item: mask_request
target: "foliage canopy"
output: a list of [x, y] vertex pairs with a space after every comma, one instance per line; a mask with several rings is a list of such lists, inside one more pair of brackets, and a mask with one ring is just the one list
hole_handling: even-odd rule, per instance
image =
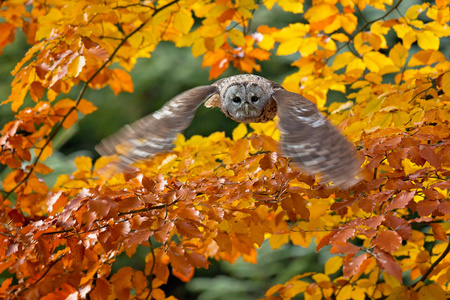
[[[334, 256], [326, 262], [324, 272], [299, 274], [283, 284], [275, 285], [266, 292], [266, 299], [289, 299], [301, 293], [305, 299], [445, 299], [450, 293], [449, 223], [450, 155], [450, 61], [442, 52], [450, 34], [449, 0], [428, 1], [407, 7], [406, 1], [378, 0], [332, 0], [314, 1], [308, 6], [300, 0], [183, 1], [93, 0], [87, 1], [43, 0], [27, 1], [0, 1], [0, 49], [13, 42], [17, 29], [25, 32], [30, 48], [13, 70], [12, 93], [1, 105], [10, 105], [16, 119], [3, 125], [0, 138], [0, 163], [8, 167], [0, 196], [2, 226], [0, 230], [0, 272], [8, 270], [11, 275], [0, 287], [2, 297], [57, 299], [73, 298], [108, 299], [172, 299], [160, 289], [167, 281], [170, 273], [188, 282], [197, 268], [208, 268], [210, 258], [233, 262], [239, 257], [255, 263], [258, 248], [267, 238], [274, 250], [287, 243], [305, 247], [315, 241], [317, 251], [329, 245]], [[283, 85], [288, 90], [299, 93], [316, 103], [356, 146], [363, 162], [362, 181], [350, 190], [326, 189], [317, 180], [293, 168], [287, 158], [278, 155], [277, 142], [279, 135], [274, 122], [237, 126], [231, 139], [218, 132], [207, 137], [179, 138], [175, 150], [139, 164], [140, 172], [109, 175], [102, 171], [113, 158], [103, 157], [93, 163], [89, 157], [77, 157], [75, 173], [60, 176], [51, 188], [41, 177], [53, 171], [45, 162], [53, 153], [52, 142], [58, 133], [73, 126], [81, 114], [88, 115], [96, 110], [95, 99], [84, 99], [85, 89], [100, 89], [108, 86], [116, 93], [133, 91], [133, 81], [129, 74], [138, 58], [148, 58], [160, 41], [169, 41], [178, 47], [191, 47], [193, 56], [203, 56], [203, 67], [209, 67], [211, 79], [220, 76], [230, 65], [243, 72], [260, 72], [259, 61], [269, 60], [272, 55], [300, 54], [300, 58], [292, 62], [293, 74], [285, 78]], [[302, 15], [306, 21], [279, 28], [262, 25], [253, 29], [251, 22], [255, 12], [264, 6], [271, 11], [276, 4], [286, 12]], [[149, 248], [144, 272], [125, 267], [111, 275], [111, 265], [121, 252], [133, 256], [139, 244]], [[349, 102], [325, 104], [329, 90], [348, 94]], [[63, 95], [72, 90], [80, 91], [75, 99]], [[30, 96], [34, 106], [24, 107], [24, 99]]]

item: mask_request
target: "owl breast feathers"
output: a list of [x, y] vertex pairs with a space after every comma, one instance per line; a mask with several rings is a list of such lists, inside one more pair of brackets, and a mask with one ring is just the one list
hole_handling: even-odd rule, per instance
[[136, 161], [147, 159], [156, 154], [169, 151], [174, 148], [173, 143], [177, 135], [189, 126], [198, 107], [206, 101], [205, 106], [210, 107], [219, 107], [227, 116], [236, 121], [244, 123], [259, 122], [266, 122], [274, 118], [278, 114], [279, 118], [278, 127], [281, 133], [280, 146], [282, 154], [289, 157], [302, 171], [314, 174], [321, 174], [321, 182], [326, 183], [330, 182], [342, 188], [349, 188], [359, 181], [354, 177], [359, 173], [360, 167], [353, 147], [337, 129], [320, 113], [315, 104], [300, 95], [284, 90], [281, 85], [256, 75], [244, 74], [221, 79], [208, 86], [199, 86], [179, 94], [168, 102], [159, 110], [123, 128], [116, 134], [103, 140], [95, 149], [102, 155], [109, 155], [118, 154], [122, 165], [129, 165]]

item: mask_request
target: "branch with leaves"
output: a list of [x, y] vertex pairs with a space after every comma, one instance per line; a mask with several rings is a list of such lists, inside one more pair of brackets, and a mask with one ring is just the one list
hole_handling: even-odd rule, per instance
[[[450, 62], [444, 54], [447, 46], [443, 42], [449, 34], [449, 0], [423, 2], [407, 7], [406, 1], [361, 1], [315, 2], [307, 7], [300, 1], [222, 1], [218, 2], [160, 1], [60, 1], [53, 3], [38, 0], [31, 2], [0, 1], [0, 51], [12, 42], [17, 31], [23, 31], [30, 46], [27, 52], [14, 69], [11, 94], [1, 105], [10, 107], [16, 118], [2, 125], [0, 160], [6, 176], [2, 179], [0, 245], [0, 271], [12, 274], [1, 283], [0, 296], [7, 298], [104, 298], [173, 299], [162, 289], [172, 275], [187, 283], [194, 275], [195, 269], [208, 267], [211, 260], [234, 262], [239, 258], [255, 263], [259, 248], [266, 240], [274, 250], [286, 244], [307, 248], [315, 241], [317, 251], [328, 249], [333, 256], [325, 263], [324, 271], [300, 274], [267, 290], [265, 299], [290, 299], [301, 293], [306, 298], [373, 299], [416, 297], [445, 299], [449, 293], [447, 271], [449, 263], [450, 162]], [[76, 172], [59, 176], [52, 188], [43, 178], [54, 170], [47, 158], [52, 155], [54, 138], [78, 122], [78, 113], [88, 115], [97, 109], [93, 99], [85, 100], [86, 90], [110, 87], [114, 93], [133, 92], [133, 80], [129, 74], [138, 58], [148, 58], [160, 41], [168, 41], [179, 47], [191, 47], [193, 56], [203, 56], [202, 67], [209, 67], [211, 79], [219, 76], [231, 66], [242, 72], [261, 72], [259, 63], [275, 56], [287, 56], [293, 69], [282, 84], [287, 90], [301, 94], [317, 104], [354, 144], [362, 163], [361, 182], [349, 190], [324, 187], [317, 178], [304, 174], [278, 152], [279, 133], [274, 122], [236, 126], [231, 139], [220, 133], [186, 140], [180, 136], [174, 150], [137, 164], [138, 171], [109, 174], [105, 172], [114, 157], [102, 157], [94, 163], [89, 157], [76, 157]], [[256, 19], [263, 6], [272, 12], [300, 14], [304, 21], [280, 27]], [[133, 258], [140, 244], [148, 251], [142, 270], [125, 267], [114, 273], [111, 267], [122, 252]], [[326, 104], [331, 92], [343, 93], [349, 101]], [[64, 96], [76, 87], [80, 87], [77, 97]], [[374, 10], [379, 16], [367, 18]]]

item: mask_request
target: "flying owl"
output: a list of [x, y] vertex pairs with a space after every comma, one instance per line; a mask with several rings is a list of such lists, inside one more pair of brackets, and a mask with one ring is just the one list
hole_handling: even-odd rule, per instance
[[272, 119], [278, 114], [279, 118], [278, 127], [281, 133], [280, 146], [282, 154], [289, 157], [302, 171], [313, 174], [321, 174], [321, 181], [325, 183], [331, 182], [335, 185], [345, 188], [353, 186], [357, 181], [355, 177], [359, 172], [360, 167], [353, 147], [335, 127], [320, 113], [315, 104], [298, 94], [286, 91], [281, 85], [256, 75], [244, 74], [221, 79], [210, 85], [196, 87], [179, 94], [168, 102], [159, 110], [123, 128], [116, 134], [103, 140], [95, 149], [102, 155], [108, 155], [119, 154], [122, 164], [129, 165], [136, 161], [147, 159], [155, 154], [170, 151], [174, 147], [173, 143], [177, 135], [189, 126], [198, 107], [206, 101], [205, 106], [210, 107], [219, 107], [225, 115], [238, 122], [246, 123], [257, 122], [266, 122]]

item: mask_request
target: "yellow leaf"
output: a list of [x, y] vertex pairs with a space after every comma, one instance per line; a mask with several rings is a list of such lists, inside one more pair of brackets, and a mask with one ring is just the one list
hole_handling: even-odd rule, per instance
[[389, 52], [389, 56], [393, 62], [395, 66], [401, 68], [405, 65], [407, 57], [408, 57], [408, 51], [401, 43], [397, 43]]
[[337, 55], [336, 56], [333, 62], [332, 67], [334, 70], [338, 70], [348, 65], [349, 63], [350, 62], [355, 59], [355, 56], [350, 52], [345, 52]]
[[270, 10], [271, 10], [274, 5], [277, 1], [275, 0], [266, 0], [268, 1], [264, 1], [263, 3], [269, 11]]
[[78, 111], [79, 111], [85, 115], [89, 114], [97, 110], [97, 107], [96, 107], [92, 104], [93, 103], [84, 99], [81, 99], [81, 100], [77, 107]]
[[273, 49], [275, 42], [274, 38], [270, 35], [266, 34], [264, 34], [260, 42], [258, 42], [258, 46], [262, 49], [266, 50], [270, 50]]
[[398, 279], [394, 276], [387, 273], [388, 272], [383, 272], [382, 275], [386, 283], [393, 288], [396, 287], [401, 286], [401, 284]]
[[246, 124], [242, 123], [241, 123], [233, 130], [232, 135], [233, 140], [236, 141], [246, 136], [247, 132], [248, 132]]
[[446, 61], [446, 57], [441, 52], [434, 50], [422, 50], [413, 55], [410, 60], [408, 64], [409, 67], [412, 67], [422, 65], [429, 65], [433, 64], [437, 62], [442, 62]]
[[46, 140], [43, 139], [36, 143], [34, 152], [37, 157], [41, 152], [42, 151], [40, 158], [41, 161], [45, 161], [52, 153], [53, 151], [52, 146], [52, 142], [48, 142], [50, 143], [42, 150], [42, 147], [44, 147]]
[[244, 46], [245, 44], [245, 38], [243, 32], [237, 29], [232, 29], [228, 32], [228, 36], [233, 44], [237, 46]]
[[391, 59], [387, 57], [383, 54], [379, 52], [375, 52], [374, 51], [364, 54], [363, 58], [363, 62], [365, 63], [367, 68], [371, 71], [375, 73], [379, 72], [388, 66], [393, 66]]
[[439, 48], [439, 38], [433, 33], [429, 31], [424, 31], [417, 34], [417, 40], [419, 47], [425, 50], [431, 49], [434, 50], [438, 50]]
[[77, 77], [85, 65], [86, 64], [86, 60], [84, 56], [77, 56], [76, 58], [71, 61], [68, 65], [67, 75], [71, 77]]
[[307, 20], [311, 23], [319, 22], [324, 20], [339, 13], [339, 11], [335, 5], [332, 5], [327, 3], [323, 3], [321, 4], [315, 5], [310, 8], [304, 15]]
[[406, 158], [407, 159], [402, 160], [402, 165], [404, 169], [405, 175], [407, 175], [407, 176], [417, 171], [418, 170], [422, 169], [423, 167], [417, 165], [410, 160]]
[[410, 48], [413, 43], [417, 40], [417, 35], [415, 31], [411, 30], [409, 30], [404, 36], [402, 39], [403, 39], [403, 45], [408, 49]]
[[76, 110], [74, 110], [70, 112], [70, 113], [65, 119], [62, 124], [63, 128], [67, 129], [71, 127], [77, 120], [78, 116], [78, 114]]
[[192, 53], [194, 57], [197, 57], [205, 53], [206, 51], [205, 43], [203, 38], [200, 38], [196, 39], [192, 46]]
[[442, 84], [441, 82], [442, 89], [445, 95], [449, 96], [450, 98], [450, 72], [446, 72], [442, 77]]
[[336, 40], [340, 42], [347, 42], [349, 40], [348, 36], [342, 33], [336, 33], [329, 36], [334, 40]]
[[333, 256], [335, 257], [331, 257], [325, 264], [325, 274], [329, 275], [334, 273], [341, 269], [343, 260], [344, 259], [340, 256]]
[[294, 38], [280, 44], [277, 50], [277, 55], [288, 55], [297, 52], [299, 48], [302, 43], [302, 39], [300, 38]]
[[426, 300], [430, 299], [437, 300], [443, 300], [447, 299], [445, 293], [445, 291], [439, 286], [435, 284], [431, 284], [424, 286], [420, 289], [419, 294], [419, 300]]
[[303, 13], [303, 1], [293, 0], [280, 0], [275, 2], [284, 10], [289, 12], [298, 13], [296, 14]]
[[274, 234], [276, 235], [271, 235], [269, 239], [269, 242], [273, 250], [279, 249], [282, 245], [289, 243], [289, 234]]
[[178, 13], [175, 14], [174, 19], [174, 23], [173, 23], [175, 28], [185, 34], [189, 32], [192, 27], [194, 23], [191, 12], [189, 10], [185, 9], [181, 9]]
[[424, 5], [412, 5], [407, 11], [405, 15], [406, 18], [411, 19], [417, 19], [418, 15], [424, 11], [424, 9], [426, 6], [426, 4], [424, 8]]
[[74, 162], [77, 169], [81, 171], [85, 171], [90, 172], [92, 167], [92, 160], [90, 157], [82, 156], [80, 157], [76, 157]]

